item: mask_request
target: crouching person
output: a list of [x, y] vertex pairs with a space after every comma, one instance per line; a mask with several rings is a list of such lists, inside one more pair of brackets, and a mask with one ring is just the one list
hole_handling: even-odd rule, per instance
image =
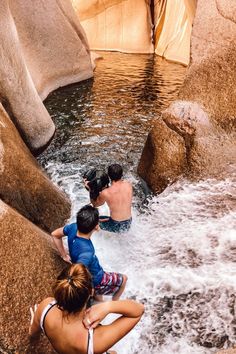
[[[125, 288], [127, 280], [127, 276], [123, 274], [111, 272], [105, 272], [101, 266], [97, 257], [95, 254], [95, 250], [91, 240], [91, 237], [94, 232], [99, 230], [99, 214], [97, 209], [91, 205], [87, 205], [78, 210], [76, 223], [69, 224], [55, 230], [52, 234], [54, 242], [61, 256], [65, 261], [75, 263], [82, 263], [88, 268], [92, 276], [94, 291], [95, 292], [94, 297], [97, 301], [103, 301], [103, 295], [111, 295], [113, 300], [118, 300], [123, 292]], [[62, 239], [66, 235], [68, 240], [69, 255], [66, 253]]]
[[[109, 350], [112, 346], [128, 333], [139, 321], [144, 311], [143, 305], [132, 300], [110, 301], [97, 304], [86, 310], [87, 303], [92, 293], [92, 281], [90, 273], [84, 265], [80, 264], [73, 264], [64, 269], [57, 279], [53, 287], [53, 298], [48, 297], [39, 304], [30, 309], [31, 315], [31, 321], [29, 329], [29, 334], [31, 338], [37, 338], [41, 331], [45, 333], [57, 353], [66, 354], [97, 354], [101, 353], [112, 354], [117, 353]], [[119, 318], [114, 320], [110, 325], [100, 326], [99, 323], [110, 313], [120, 314]]]

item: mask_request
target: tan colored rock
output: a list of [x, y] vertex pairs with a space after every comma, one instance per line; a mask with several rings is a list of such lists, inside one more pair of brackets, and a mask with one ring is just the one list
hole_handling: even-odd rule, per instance
[[181, 63], [188, 65], [190, 58], [190, 40], [193, 21], [195, 14], [196, 4], [196, 0], [157, 0], [155, 3], [155, 10], [154, 14], [155, 20], [155, 53], [169, 60]]
[[52, 230], [64, 223], [70, 214], [70, 202], [66, 197], [47, 177], [39, 167], [20, 137], [18, 132], [0, 104], [0, 195], [2, 200], [30, 220], [46, 230]]
[[35, 1], [15, 0], [2, 0], [0, 6], [0, 39], [1, 43], [0, 50], [0, 100], [11, 114], [13, 121], [27, 144], [33, 151], [37, 151], [47, 144], [54, 134], [55, 127], [49, 115], [42, 102], [49, 92], [63, 85], [86, 79], [93, 76], [92, 67], [86, 38], [70, 3], [65, 0], [39, 0]]
[[[236, 109], [235, 104], [236, 88], [235, 84], [236, 78], [236, 66], [235, 62], [236, 48], [235, 42], [236, 30], [236, 24], [223, 17], [214, 0], [207, 1], [199, 0], [198, 3], [196, 17], [194, 22], [192, 46], [192, 64], [187, 73], [186, 78], [179, 94], [179, 101], [174, 102], [162, 115], [162, 119], [166, 126], [155, 124], [153, 129], [149, 136], [148, 141], [153, 137], [151, 144], [147, 142], [139, 165], [143, 165], [148, 156], [156, 156], [157, 150], [162, 151], [161, 144], [165, 149], [173, 152], [172, 160], [178, 159], [183, 153], [182, 147], [177, 144], [174, 151], [172, 140], [165, 142], [160, 141], [164, 131], [167, 136], [166, 127], [184, 139], [186, 154], [187, 168], [183, 166], [176, 170], [176, 165], [172, 166], [173, 171], [172, 176], [169, 168], [166, 172], [159, 173], [159, 164], [165, 164], [165, 160], [169, 161], [170, 157], [160, 153], [158, 158], [152, 159], [146, 170], [142, 172], [142, 176], [153, 190], [163, 190], [162, 181], [164, 177], [169, 178], [170, 184], [180, 175], [197, 178], [222, 176], [230, 166], [236, 163]], [[225, 17], [228, 9], [227, 5], [234, 1], [221, 0], [221, 12], [224, 4]], [[204, 40], [206, 34], [211, 34], [212, 41]], [[218, 34], [215, 38], [214, 32]]]
[[228, 349], [220, 351], [219, 351], [215, 354], [236, 354], [236, 348], [234, 349]]
[[88, 38], [90, 48], [94, 50], [115, 50], [130, 53], [153, 53], [152, 34], [152, 27], [149, 1], [141, 0], [107, 0], [103, 1], [99, 0], [89, 0], [85, 1], [81, 0], [72, 0], [72, 3], [76, 11]]
[[150, 188], [156, 193], [159, 193], [167, 187], [169, 183], [174, 181], [187, 167], [186, 154], [186, 150], [184, 140], [180, 135], [167, 127], [167, 125], [160, 119], [155, 122], [154, 127], [151, 132], [150, 132], [145, 145], [138, 168], [138, 172], [141, 177], [145, 179]]
[[228, 17], [229, 13], [233, 16], [235, 5], [235, 0], [212, 0], [206, 1], [202, 0], [198, 0], [192, 33], [191, 42], [191, 57], [192, 63], [196, 63], [200, 62], [206, 58], [214, 56], [216, 52], [219, 52], [227, 50], [228, 45], [234, 40], [236, 31], [235, 30], [235, 22], [236, 16], [234, 16], [234, 21], [229, 20]]
[[29, 343], [28, 336], [28, 330], [30, 318], [29, 307], [39, 302], [44, 298], [51, 295], [51, 285], [65, 264], [57, 255], [52, 246], [51, 238], [15, 211], [0, 201], [0, 225], [1, 229], [0, 242], [0, 256], [1, 260], [0, 275], [0, 302], [1, 306], [0, 317], [0, 337], [1, 349], [7, 352], [22, 353], [53, 353], [51, 346], [46, 338], [42, 336], [40, 341], [35, 343]]

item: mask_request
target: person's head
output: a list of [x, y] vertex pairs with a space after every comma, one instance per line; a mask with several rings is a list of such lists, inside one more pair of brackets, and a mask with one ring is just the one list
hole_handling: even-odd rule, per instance
[[74, 264], [67, 267], [62, 271], [58, 277], [56, 282], [53, 287], [53, 291], [54, 297], [57, 302], [57, 306], [63, 311], [65, 311], [69, 314], [79, 312], [85, 307], [89, 299], [92, 294], [92, 279], [91, 275], [86, 267], [82, 264]]
[[109, 178], [107, 174], [102, 171], [97, 171], [96, 176], [95, 178], [88, 182], [88, 184], [90, 192], [90, 199], [95, 200], [96, 200], [99, 195], [99, 194], [101, 191], [109, 186]]
[[83, 234], [88, 234], [94, 230], [98, 225], [99, 221], [99, 215], [98, 210], [94, 207], [90, 205], [86, 205], [83, 207], [78, 211], [76, 220], [77, 222], [77, 230]]
[[111, 181], [117, 181], [121, 179], [123, 175], [123, 171], [122, 167], [118, 164], [113, 164], [108, 167], [108, 176], [110, 177]]

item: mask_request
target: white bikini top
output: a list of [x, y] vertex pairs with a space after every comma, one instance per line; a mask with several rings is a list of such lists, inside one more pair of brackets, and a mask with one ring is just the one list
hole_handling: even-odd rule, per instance
[[[40, 320], [40, 326], [42, 330], [44, 333], [45, 334], [44, 324], [46, 315], [47, 315], [51, 308], [57, 304], [56, 300], [53, 300], [46, 306], [42, 312]], [[89, 329], [88, 332], [88, 339], [87, 354], [94, 354], [93, 339], [93, 329]]]

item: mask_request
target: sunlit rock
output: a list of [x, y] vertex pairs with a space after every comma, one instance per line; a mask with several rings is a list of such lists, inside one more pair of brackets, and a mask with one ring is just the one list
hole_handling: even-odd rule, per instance
[[186, 154], [186, 150], [183, 138], [179, 134], [172, 130], [160, 119], [155, 122], [154, 126], [147, 139], [142, 155], [138, 168], [138, 172], [145, 180], [155, 193], [159, 193], [166, 188], [169, 183], [174, 181], [187, 167]]
[[155, 34], [154, 33], [155, 53], [169, 60], [179, 62], [188, 65], [190, 57], [190, 40], [193, 22], [196, 6], [196, 0], [156, 0], [154, 10]]
[[97, 0], [89, 0], [85, 1], [81, 0], [72, 0], [72, 3], [76, 11], [88, 38], [89, 44], [91, 49], [106, 50], [115, 50], [130, 53], [152, 53], [154, 50], [152, 42], [152, 27], [149, 1], [141, 0], [107, 0], [103, 1]]
[[65, 264], [57, 255], [52, 246], [51, 240], [49, 236], [0, 200], [0, 224], [1, 228], [0, 245], [0, 253], [1, 261], [0, 276], [1, 280], [0, 287], [0, 301], [1, 305], [0, 318], [0, 340], [2, 353], [21, 353], [51, 353], [52, 351], [45, 336], [38, 342], [30, 343], [28, 339], [28, 330], [30, 318], [29, 307], [39, 302], [44, 298], [51, 295], [51, 286], [58, 274]]
[[6, 203], [30, 220], [41, 227], [46, 230], [52, 230], [62, 224], [70, 216], [70, 202], [66, 197], [47, 177], [39, 167], [26, 146], [21, 139], [18, 132], [3, 108], [0, 103], [0, 198]]
[[69, 1], [43, 0], [38, 1], [12, 0], [2, 0], [0, 6], [0, 91], [1, 101], [6, 109], [11, 113], [11, 117], [28, 146], [31, 150], [36, 151], [45, 146], [54, 134], [55, 127], [49, 115], [42, 102], [49, 92], [61, 86], [88, 78], [93, 75], [91, 62], [86, 38], [71, 5]]
[[[235, 61], [236, 47], [235, 43], [236, 35], [236, 23], [223, 16], [214, 0], [208, 1], [199, 0], [194, 24], [192, 40], [192, 64], [187, 73], [186, 78], [179, 94], [179, 101], [174, 102], [163, 114], [161, 118], [166, 126], [154, 123], [153, 131], [149, 134], [141, 159], [139, 169], [140, 174], [148, 183], [152, 190], [159, 191], [163, 190], [163, 172], [159, 173], [159, 163], [164, 164], [166, 159], [169, 161], [169, 157], [159, 153], [158, 158], [150, 159], [157, 154], [157, 148], [161, 151], [160, 144], [168, 151], [173, 152], [172, 161], [182, 155], [183, 149], [177, 143], [174, 151], [172, 140], [160, 143], [159, 137], [167, 129], [178, 134], [184, 141], [187, 163], [177, 170], [174, 161], [172, 166], [173, 174], [170, 179], [170, 172], [168, 168], [164, 174], [171, 184], [179, 175], [197, 178], [205, 178], [209, 176], [219, 177], [231, 164], [236, 163], [236, 114], [235, 101], [236, 89], [235, 85], [236, 77], [236, 66]], [[144, 163], [148, 155], [150, 162], [145, 170], [140, 168]], [[230, 2], [225, 1], [225, 6]], [[227, 5], [223, 13], [226, 13]], [[222, 7], [223, 1], [220, 1]]]
[[133, 53], [155, 53], [170, 60], [175, 61], [188, 65], [190, 53], [190, 39], [196, 4], [196, 0], [156, 0], [152, 5], [152, 1], [138, 0], [107, 0], [103, 1], [97, 0], [84, 1], [80, 0], [71, 0], [88, 37], [89, 42], [91, 49], [106, 50], [116, 50]]

